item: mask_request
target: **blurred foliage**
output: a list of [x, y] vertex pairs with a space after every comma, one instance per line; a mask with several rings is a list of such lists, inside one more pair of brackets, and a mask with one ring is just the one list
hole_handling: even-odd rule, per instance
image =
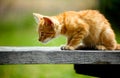
[[[34, 20], [32, 13], [34, 12], [38, 12], [42, 14], [49, 15], [54, 15], [64, 11], [71, 10], [79, 10], [87, 8], [92, 8], [96, 5], [92, 5], [95, 3], [95, 0], [88, 2], [90, 0], [81, 1], [83, 0], [77, 0], [75, 3], [74, 0], [67, 1], [61, 0], [55, 1], [57, 0], [36, 0], [38, 1], [30, 0], [32, 1], [26, 0], [0, 0], [0, 33], [0, 45], [3, 46], [60, 46], [61, 44], [65, 44], [65, 38], [61, 37], [53, 40], [47, 44], [40, 44], [42, 43], [38, 42], [37, 35], [38, 37], [37, 30], [36, 32], [37, 27]], [[89, 4], [86, 7], [85, 3]], [[62, 3], [62, 7], [61, 5]], [[71, 6], [72, 4], [72, 8]]]
[[99, 7], [102, 13], [106, 16], [113, 26], [119, 28], [119, 32], [120, 30], [120, 12], [119, 8], [120, 10], [119, 4], [120, 6], [120, 0], [99, 0], [100, 4], [100, 7]]
[[7, 14], [11, 9], [15, 1], [16, 0], [0, 0], [0, 16], [4, 16], [4, 14]]

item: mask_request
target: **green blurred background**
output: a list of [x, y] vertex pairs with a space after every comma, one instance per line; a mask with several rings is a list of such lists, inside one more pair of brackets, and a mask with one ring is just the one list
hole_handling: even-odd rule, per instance
[[[40, 13], [46, 15], [55, 15], [65, 11], [73, 10], [77, 11], [85, 9], [99, 9], [110, 21], [114, 29], [116, 34], [116, 38], [119, 43], [120, 43], [120, 37], [119, 33], [120, 25], [119, 23], [120, 19], [120, 12], [117, 10], [119, 9], [118, 6], [120, 2], [119, 0], [0, 0], [0, 46], [59, 46], [65, 44], [66, 40], [65, 38], [61, 36], [58, 38], [52, 40], [46, 44], [43, 44], [39, 42], [38, 41], [37, 27], [32, 14], [34, 12]], [[88, 76], [76, 74], [73, 68], [73, 65], [71, 64], [35, 64], [33, 65], [0, 65], [0, 78], [94, 78], [90, 76]]]

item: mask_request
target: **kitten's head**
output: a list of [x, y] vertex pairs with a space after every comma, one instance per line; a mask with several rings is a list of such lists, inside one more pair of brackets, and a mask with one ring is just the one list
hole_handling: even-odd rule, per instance
[[46, 16], [41, 15], [37, 13], [33, 13], [35, 19], [37, 24], [38, 24], [38, 31], [39, 37], [39, 41], [45, 43], [47, 42], [56, 36], [56, 28], [59, 23], [58, 24], [58, 20], [57, 22], [54, 18]]

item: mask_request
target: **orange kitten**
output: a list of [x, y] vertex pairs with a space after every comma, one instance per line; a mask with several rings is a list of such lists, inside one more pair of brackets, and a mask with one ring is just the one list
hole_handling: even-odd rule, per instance
[[[81, 47], [96, 47], [97, 49], [104, 50], [111, 50], [120, 49], [120, 45], [116, 43], [114, 31], [112, 29], [108, 21], [102, 14], [95, 10], [84, 10], [82, 11], [77, 12], [73, 11], [70, 11], [62, 13], [56, 16], [46, 16], [35, 13], [33, 13], [34, 16], [39, 27], [38, 28], [39, 37], [39, 41], [43, 42], [43, 43], [48, 41], [60, 35], [63, 35], [67, 37], [67, 42], [66, 46], [64, 46], [60, 49], [69, 50], [73, 50], [77, 48], [78, 46]], [[82, 43], [82, 45], [79, 44]]]

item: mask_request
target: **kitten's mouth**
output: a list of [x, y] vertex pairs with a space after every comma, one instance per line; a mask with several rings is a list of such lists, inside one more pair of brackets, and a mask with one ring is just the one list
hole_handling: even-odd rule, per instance
[[50, 38], [48, 38], [44, 40], [43, 41], [39, 40], [40, 42], [45, 43], [50, 42], [48, 41], [52, 39]]
[[42, 41], [42, 43], [47, 43], [49, 41], [44, 40], [46, 41]]

